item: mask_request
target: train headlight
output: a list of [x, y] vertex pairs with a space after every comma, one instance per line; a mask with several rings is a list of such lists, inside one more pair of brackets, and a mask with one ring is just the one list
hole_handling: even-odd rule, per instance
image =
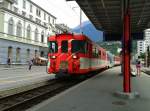
[[75, 55], [73, 55], [73, 59], [77, 59], [77, 56]]
[[51, 56], [52, 59], [55, 59], [57, 57], [55, 56]]

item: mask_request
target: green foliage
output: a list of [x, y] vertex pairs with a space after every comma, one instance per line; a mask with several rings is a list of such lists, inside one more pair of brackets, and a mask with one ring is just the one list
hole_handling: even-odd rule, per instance
[[139, 57], [142, 59], [146, 58], [145, 57], [145, 53], [141, 53]]
[[137, 52], [137, 41], [132, 41], [132, 45], [131, 50], [133, 55], [135, 55]]
[[118, 51], [119, 48], [121, 48], [121, 43], [119, 42], [98, 42], [96, 43], [105, 49], [109, 51], [113, 54], [118, 55], [120, 54]]
[[[119, 55], [118, 50], [118, 48], [121, 48], [121, 42], [97, 42], [97, 44], [104, 48], [112, 53], [116, 55]], [[137, 41], [132, 41], [131, 48], [132, 55], [135, 55], [137, 52]]]

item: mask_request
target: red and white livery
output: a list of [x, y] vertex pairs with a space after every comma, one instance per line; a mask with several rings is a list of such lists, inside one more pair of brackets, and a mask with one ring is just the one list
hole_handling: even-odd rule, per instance
[[57, 74], [61, 74], [64, 73], [70, 75], [81, 75], [89, 73], [87, 72], [98, 70], [102, 68], [107, 68], [108, 66], [108, 60], [109, 62], [107, 55], [106, 50], [102, 48], [98, 45], [91, 41], [87, 36], [80, 34], [81, 35], [67, 34], [57, 34], [59, 35], [51, 36], [48, 39], [49, 52], [48, 55], [48, 62], [47, 71], [49, 74], [53, 73]]

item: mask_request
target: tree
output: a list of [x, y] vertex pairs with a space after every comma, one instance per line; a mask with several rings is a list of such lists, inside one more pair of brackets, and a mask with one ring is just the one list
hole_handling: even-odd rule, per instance
[[121, 48], [121, 43], [119, 42], [97, 42], [97, 44], [98, 44], [102, 47], [108, 51], [109, 51], [113, 54], [116, 55], [120, 55], [119, 51], [118, 53], [118, 48], [122, 49]]
[[141, 53], [140, 56], [141, 59], [145, 59], [145, 53]]

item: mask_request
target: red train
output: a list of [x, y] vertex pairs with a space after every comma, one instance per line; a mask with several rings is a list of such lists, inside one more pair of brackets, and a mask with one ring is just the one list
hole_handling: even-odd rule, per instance
[[120, 65], [121, 60], [119, 56], [114, 56], [114, 65], [117, 65], [115, 66]]
[[[80, 34], [81, 35], [68, 34], [64, 33], [66, 34], [57, 34], [54, 36], [50, 36], [48, 39], [48, 48], [49, 46], [48, 60], [47, 71], [49, 74], [54, 73], [58, 75], [58, 74], [77, 75], [84, 75], [91, 71], [100, 70], [98, 69], [110, 67], [109, 66], [110, 64], [110, 61], [107, 53], [105, 49], [101, 48], [101, 47], [90, 40], [87, 36]], [[115, 56], [113, 60], [116, 60], [112, 62], [111, 63], [116, 64], [120, 64], [120, 58]]]

